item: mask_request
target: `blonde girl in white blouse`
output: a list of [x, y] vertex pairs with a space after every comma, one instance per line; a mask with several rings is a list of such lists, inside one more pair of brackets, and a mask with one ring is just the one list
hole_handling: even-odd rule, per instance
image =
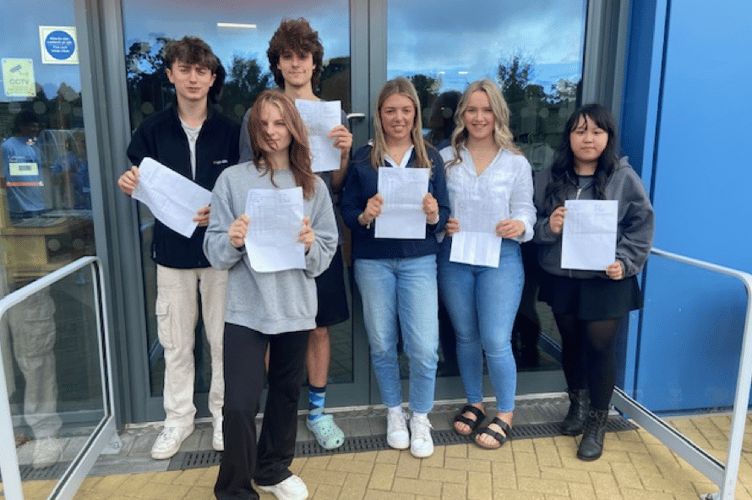
[[[450, 261], [452, 236], [463, 230], [463, 221], [453, 212], [446, 225], [446, 236], [438, 260], [439, 288], [457, 336], [457, 355], [460, 372], [468, 403], [454, 419], [455, 432], [466, 435], [476, 432], [475, 441], [480, 447], [492, 449], [500, 447], [509, 439], [512, 424], [516, 386], [516, 366], [511, 345], [511, 332], [523, 288], [524, 278], [519, 243], [532, 239], [536, 213], [534, 204], [531, 166], [514, 144], [509, 127], [509, 110], [500, 90], [492, 80], [484, 79], [470, 84], [462, 96], [455, 117], [456, 127], [452, 135], [451, 146], [440, 151], [446, 165], [446, 179], [451, 209], [456, 212], [459, 202], [501, 215], [494, 228], [496, 236], [502, 238], [499, 261], [487, 266]], [[483, 357], [484, 353], [496, 398], [496, 413], [489, 424], [481, 427], [486, 415], [482, 399]], [[465, 220], [465, 230], [477, 230], [476, 221]]]

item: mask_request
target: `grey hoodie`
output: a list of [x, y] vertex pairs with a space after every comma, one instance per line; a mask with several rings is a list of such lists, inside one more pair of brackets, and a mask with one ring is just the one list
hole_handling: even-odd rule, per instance
[[[626, 277], [634, 276], [641, 271], [651, 249], [654, 230], [654, 214], [652, 206], [640, 178], [623, 157], [606, 183], [605, 196], [607, 200], [618, 200], [618, 221], [616, 251], [616, 259], [623, 263]], [[534, 202], [538, 212], [533, 241], [538, 244], [538, 255], [541, 268], [552, 274], [577, 278], [608, 277], [604, 271], [569, 270], [561, 268], [561, 234], [556, 235], [551, 232], [549, 221], [549, 214], [544, 213], [546, 187], [551, 177], [550, 168], [536, 174], [535, 181]], [[567, 186], [565, 199], [595, 199], [595, 185], [591, 183], [580, 191], [575, 179], [569, 178]]]
[[[246, 250], [232, 247], [227, 233], [230, 226], [245, 210], [246, 196], [250, 188], [276, 189], [270, 180], [270, 174], [262, 175], [251, 161], [227, 168], [218, 178], [212, 193], [210, 221], [204, 240], [203, 249], [212, 266], [218, 269], [229, 269], [225, 315], [225, 322], [244, 326], [266, 334], [274, 334], [297, 331], [313, 330], [317, 308], [316, 285], [313, 279], [329, 267], [337, 246], [338, 233], [329, 193], [323, 181], [317, 177], [314, 194], [309, 201], [304, 199], [304, 215], [310, 217], [310, 223], [315, 235], [315, 240], [305, 257], [306, 269], [296, 269], [266, 273], [260, 273], [252, 270]], [[275, 171], [274, 180], [278, 188], [296, 187], [291, 171]]]

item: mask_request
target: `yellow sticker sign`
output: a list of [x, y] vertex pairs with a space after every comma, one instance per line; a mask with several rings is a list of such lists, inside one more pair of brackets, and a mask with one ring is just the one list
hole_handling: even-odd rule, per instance
[[32, 59], [10, 59], [2, 58], [2, 69], [4, 92], [7, 97], [32, 97], [36, 96], [33, 62]]

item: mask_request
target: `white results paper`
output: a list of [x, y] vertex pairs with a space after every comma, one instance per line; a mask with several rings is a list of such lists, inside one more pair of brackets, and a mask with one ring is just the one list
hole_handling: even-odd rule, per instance
[[618, 213], [618, 200], [568, 200], [564, 203], [567, 210], [563, 228], [561, 269], [595, 270], [603, 271], [615, 260]]
[[330, 171], [339, 169], [341, 165], [341, 150], [333, 146], [334, 140], [327, 137], [333, 128], [341, 123], [341, 101], [314, 101], [302, 99], [296, 99], [295, 104], [306, 126], [312, 158], [312, 168], [314, 172]]
[[301, 229], [304, 216], [303, 193], [301, 187], [284, 189], [250, 189], [247, 195], [245, 212], [249, 219], [248, 231], [245, 240], [245, 247], [253, 270], [260, 272], [273, 272], [291, 269], [305, 269], [305, 245], [297, 241]]
[[422, 201], [428, 190], [430, 168], [402, 168], [380, 167], [378, 171], [378, 191], [384, 199], [381, 214], [375, 219], [375, 238], [409, 239], [424, 239], [426, 235], [426, 216], [422, 208]]
[[502, 238], [497, 236], [495, 228], [499, 221], [508, 218], [508, 202], [496, 199], [461, 198], [457, 197], [454, 201], [451, 215], [459, 221], [460, 231], [452, 236], [450, 256], [450, 261], [462, 263], [492, 267], [498, 267]]
[[148, 207], [157, 219], [171, 229], [188, 238], [193, 234], [198, 224], [191, 219], [196, 218], [198, 210], [210, 204], [211, 200], [211, 192], [171, 169], [150, 158], [144, 158], [139, 166], [139, 178], [138, 183], [132, 194], [132, 198], [140, 201]]

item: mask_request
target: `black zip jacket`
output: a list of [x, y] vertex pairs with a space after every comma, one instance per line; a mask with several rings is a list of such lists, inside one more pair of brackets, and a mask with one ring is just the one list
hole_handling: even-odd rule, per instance
[[[176, 104], [147, 118], [135, 132], [127, 151], [131, 163], [138, 166], [143, 158], [150, 157], [211, 191], [220, 173], [227, 167], [238, 163], [239, 155], [238, 148], [240, 127], [227, 118], [219, 114], [210, 106], [196, 143], [196, 179], [192, 178], [188, 139], [178, 117]], [[206, 227], [198, 227], [190, 238], [185, 237], [167, 227], [159, 221], [155, 220], [151, 250], [152, 258], [159, 264], [171, 268], [188, 269], [209, 267], [210, 263], [204, 255], [202, 247]]]

